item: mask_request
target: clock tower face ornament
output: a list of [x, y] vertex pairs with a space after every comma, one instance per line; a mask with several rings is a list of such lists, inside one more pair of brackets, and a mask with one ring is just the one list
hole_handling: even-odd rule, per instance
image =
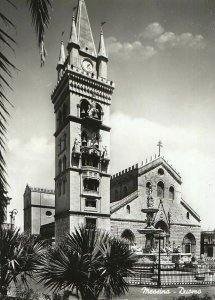
[[93, 68], [94, 69], [92, 61], [88, 59], [84, 59], [82, 62], [82, 66], [85, 71], [89, 72], [93, 72]]

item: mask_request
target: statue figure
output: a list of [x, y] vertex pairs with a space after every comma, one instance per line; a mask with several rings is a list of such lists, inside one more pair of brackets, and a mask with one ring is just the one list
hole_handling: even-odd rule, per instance
[[91, 101], [91, 103], [87, 112], [89, 117], [94, 118], [98, 118], [98, 108], [97, 110], [95, 101]]
[[149, 227], [153, 227], [153, 214], [148, 213], [147, 216], [147, 222], [146, 220], [147, 224], [148, 229]]
[[147, 207], [149, 208], [153, 208], [154, 206], [154, 200], [152, 196], [148, 196], [147, 199]]
[[104, 152], [103, 150], [102, 157], [102, 158], [107, 159], [108, 157], [108, 155], [107, 146], [103, 146]]
[[179, 245], [173, 249], [173, 252], [176, 253], [181, 253], [181, 246]]
[[79, 146], [80, 142], [76, 139], [78, 138], [75, 138], [74, 143], [72, 150], [74, 152], [80, 152], [80, 147]]
[[100, 138], [99, 134], [94, 134], [96, 135], [92, 138], [91, 142], [91, 146], [94, 147], [99, 148], [99, 142]]

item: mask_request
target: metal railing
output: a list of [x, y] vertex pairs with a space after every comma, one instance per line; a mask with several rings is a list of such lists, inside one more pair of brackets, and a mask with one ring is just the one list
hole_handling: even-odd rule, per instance
[[[215, 285], [215, 264], [204, 263], [206, 264], [198, 264], [194, 265], [186, 264], [174, 264], [170, 267], [171, 266], [166, 267], [165, 264], [161, 264], [160, 269], [160, 286], [169, 286], [192, 285]], [[148, 264], [135, 265], [134, 272], [133, 276], [127, 277], [126, 280], [130, 285], [153, 286], [158, 286], [158, 263], [146, 263]]]

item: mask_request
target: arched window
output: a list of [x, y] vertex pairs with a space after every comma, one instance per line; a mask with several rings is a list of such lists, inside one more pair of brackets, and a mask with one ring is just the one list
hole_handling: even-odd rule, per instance
[[124, 186], [123, 191], [123, 198], [127, 196], [128, 194], [128, 190], [126, 186]]
[[67, 166], [66, 167], [67, 161], [66, 156], [64, 156], [63, 159], [63, 171], [65, 171]]
[[60, 174], [62, 171], [62, 160], [60, 159], [58, 163], [58, 173]]
[[127, 213], [130, 214], [130, 205], [127, 205], [126, 208]]
[[86, 132], [84, 131], [83, 130], [81, 137], [81, 145], [83, 146], [87, 146], [88, 142], [88, 137]]
[[183, 241], [182, 246], [183, 244], [183, 252], [186, 253], [192, 253], [192, 255], [195, 255], [196, 245], [196, 240], [193, 234], [191, 233], [189, 233], [185, 235]]
[[84, 99], [84, 100], [81, 101], [80, 110], [80, 117], [83, 118], [87, 116], [88, 116], [89, 107], [89, 103], [88, 101]]
[[157, 196], [161, 198], [164, 198], [164, 184], [161, 180], [157, 185]]
[[118, 201], [119, 199], [119, 194], [118, 190], [115, 190], [115, 201]]
[[190, 215], [188, 211], [186, 214], [186, 218], [189, 219], [190, 217]]
[[146, 187], [146, 194], [149, 195], [152, 193], [152, 186], [150, 182], [147, 182]]
[[169, 189], [169, 198], [170, 200], [174, 200], [175, 194], [174, 187], [171, 186]]

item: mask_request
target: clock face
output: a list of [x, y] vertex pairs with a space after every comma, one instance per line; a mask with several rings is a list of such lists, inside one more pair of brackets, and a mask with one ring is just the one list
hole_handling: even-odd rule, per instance
[[88, 59], [84, 59], [82, 63], [82, 65], [83, 69], [87, 71], [88, 72], [93, 72], [93, 63]]

